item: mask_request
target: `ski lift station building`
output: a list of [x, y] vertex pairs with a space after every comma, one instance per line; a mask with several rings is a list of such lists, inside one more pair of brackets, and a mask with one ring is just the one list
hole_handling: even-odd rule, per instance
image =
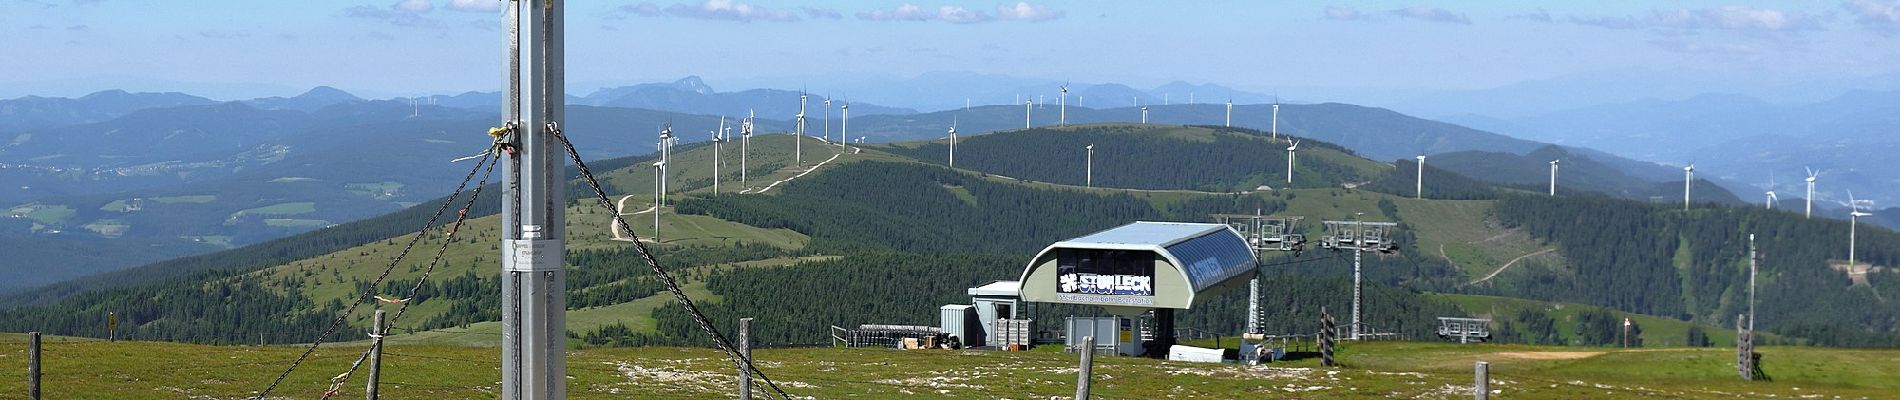
[[1019, 297], [1027, 302], [1091, 305], [1101, 306], [1113, 314], [1129, 316], [1156, 309], [1189, 309], [1197, 301], [1244, 282], [1257, 271], [1257, 260], [1253, 251], [1239, 234], [1222, 224], [1155, 222], [1136, 222], [1052, 244], [1033, 258], [1021, 275]]
[[[1171, 344], [1173, 310], [1191, 308], [1195, 303], [1228, 289], [1245, 284], [1257, 271], [1256, 255], [1239, 234], [1224, 224], [1158, 222], [1137, 222], [1051, 244], [1030, 260], [1017, 282], [998, 281], [970, 290], [977, 307], [983, 311], [1021, 308], [1016, 303], [1045, 303], [1099, 306], [1122, 319], [1120, 330], [1128, 330], [1132, 320], [1153, 310], [1156, 324], [1151, 330], [1165, 343]], [[994, 320], [1016, 318], [1015, 313], [974, 312], [977, 326], [986, 336], [994, 337]], [[1141, 335], [1122, 334], [1115, 348], [1139, 348]], [[1012, 293], [996, 293], [1003, 288], [1014, 289]], [[1009, 308], [999, 307], [991, 304], [1007, 304]]]

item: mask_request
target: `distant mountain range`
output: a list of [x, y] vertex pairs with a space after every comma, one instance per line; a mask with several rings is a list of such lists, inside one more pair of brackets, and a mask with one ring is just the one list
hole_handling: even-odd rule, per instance
[[1692, 162], [1707, 176], [1729, 180], [1758, 191], [1775, 190], [1781, 193], [1803, 192], [1806, 167], [1822, 171], [1822, 183], [1817, 186], [1817, 197], [1830, 202], [1845, 202], [1851, 189], [1858, 198], [1887, 202], [1900, 201], [1900, 167], [1900, 129], [1900, 91], [1853, 91], [1818, 102], [1797, 104], [1775, 104], [1753, 97], [1729, 94], [1702, 95], [1676, 101], [1641, 101], [1589, 107], [1520, 118], [1505, 119], [1476, 116], [1449, 117], [1453, 122], [1535, 140], [1596, 149], [1641, 160], [1681, 165]]

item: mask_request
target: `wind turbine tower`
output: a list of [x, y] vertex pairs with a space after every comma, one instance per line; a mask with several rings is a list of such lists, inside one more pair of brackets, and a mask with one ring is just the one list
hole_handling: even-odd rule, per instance
[[1068, 92], [1068, 83], [1066, 83], [1060, 88], [1059, 107], [1059, 127], [1066, 127], [1066, 96]]
[[823, 139], [829, 142], [829, 122], [830, 108], [832, 101], [827, 95], [824, 102], [825, 113], [823, 123], [824, 133]]
[[1818, 172], [1808, 167], [1808, 177], [1805, 179], [1806, 183], [1806, 218], [1810, 219], [1812, 218], [1813, 202], [1815, 195], [1815, 188]]
[[808, 96], [805, 92], [801, 90], [799, 111], [795, 117], [795, 135], [794, 139], [795, 145], [795, 163], [802, 167], [802, 141], [806, 134], [806, 108]]
[[1140, 120], [1142, 124], [1148, 124], [1148, 113], [1149, 109], [1146, 105], [1139, 108], [1141, 113]]
[[839, 137], [839, 143], [841, 151], [845, 151], [847, 147], [848, 121], [848, 116], [849, 104], [846, 100], [841, 106], [841, 134]]
[[1691, 198], [1691, 190], [1693, 182], [1694, 163], [1691, 163], [1684, 167], [1685, 175], [1684, 206], [1685, 211], [1689, 210]]
[[1299, 142], [1298, 140], [1294, 140], [1288, 148], [1287, 146], [1288, 156], [1288, 164], [1286, 178], [1286, 183], [1290, 186], [1293, 181], [1293, 174], [1296, 157], [1296, 153]]
[[1860, 211], [1860, 202], [1854, 198], [1851, 191], [1849, 191], [1850, 221], [1849, 267], [1851, 268], [1857, 265], [1856, 252], [1857, 226], [1858, 218], [1873, 215], [1873, 214]]
[[653, 240], [659, 244], [660, 214], [661, 207], [660, 200], [664, 189], [663, 180], [664, 171], [666, 163], [665, 161], [657, 161], [652, 164], [656, 173], [655, 190], [655, 205], [653, 210], [654, 218], [654, 233]]
[[1025, 129], [1029, 129], [1031, 126], [1031, 113], [1033, 109], [1033, 102], [1029, 101], [1025, 101]]
[[1427, 156], [1422, 155], [1416, 156], [1417, 162], [1417, 169], [1416, 192], [1415, 199], [1422, 199], [1422, 185], [1423, 167]]
[[1277, 117], [1280, 106], [1279, 100], [1276, 98], [1275, 102], [1272, 106], [1272, 118], [1270, 128], [1270, 142], [1277, 142]]
[[721, 133], [725, 130], [724, 123], [724, 118], [722, 117], [719, 128], [711, 133], [712, 138], [711, 140], [714, 153], [713, 166], [713, 178], [712, 193], [716, 196], [718, 192], [719, 184], [719, 169], [720, 165], [722, 140]]
[[1226, 102], [1226, 114], [1224, 126], [1231, 128], [1231, 120], [1233, 108], [1233, 104], [1231, 98]]
[[1092, 187], [1092, 166], [1093, 144], [1085, 146], [1086, 153], [1085, 170], [1085, 185], [1088, 187]]
[[948, 129], [949, 151], [949, 167], [954, 168], [956, 144], [956, 118], [953, 116], [953, 125]]
[[748, 117], [741, 123], [741, 153], [742, 161], [741, 165], [742, 179], [742, 189], [750, 188], [749, 179], [749, 141], [753, 134], [755, 114], [750, 110], [748, 110]]
[[1549, 162], [1550, 168], [1550, 173], [1549, 196], [1555, 197], [1555, 192], [1560, 161], [1561, 160], [1553, 160]]
[[655, 166], [661, 168], [658, 172], [660, 175], [656, 178], [659, 186], [656, 203], [657, 207], [663, 207], [665, 203], [666, 185], [667, 178], [664, 167], [670, 160], [670, 150], [673, 144], [674, 138], [673, 132], [669, 124], [663, 127], [660, 133], [660, 143], [661, 161]]
[[1770, 181], [1768, 186], [1769, 190], [1765, 192], [1766, 199], [1765, 200], [1765, 208], [1771, 210], [1773, 209], [1778, 202], [1778, 197], [1776, 191], [1774, 190], [1775, 186], [1775, 182], [1772, 171], [1771, 172]]

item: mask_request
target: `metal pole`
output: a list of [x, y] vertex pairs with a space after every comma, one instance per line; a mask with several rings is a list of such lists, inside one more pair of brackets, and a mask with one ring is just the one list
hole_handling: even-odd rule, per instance
[[1488, 386], [1489, 382], [1488, 377], [1488, 362], [1482, 361], [1476, 361], [1475, 366], [1474, 395], [1474, 399], [1479, 400], [1487, 400], [1489, 392]]
[[1092, 374], [1092, 356], [1095, 350], [1095, 337], [1091, 335], [1083, 338], [1083, 348], [1080, 354], [1080, 358], [1078, 366], [1078, 373], [1075, 400], [1085, 400], [1090, 398], [1090, 390]]
[[1755, 297], [1756, 277], [1758, 269], [1758, 257], [1756, 252], [1755, 239], [1755, 234], [1749, 234], [1750, 258], [1749, 299], [1748, 330], [1752, 331], [1755, 327]]
[[[1361, 332], [1361, 307], [1362, 293], [1361, 288], [1362, 280], [1361, 267], [1363, 243], [1355, 245], [1354, 252], [1352, 322], [1350, 339], [1359, 341]], [[1360, 240], [1364, 240], [1362, 235]]]
[[738, 328], [738, 350], [741, 358], [748, 361], [741, 366], [739, 381], [739, 400], [752, 400], [752, 390], [753, 386], [751, 364], [750, 328], [753, 318], [740, 318]]
[[109, 312], [108, 317], [108, 338], [109, 342], [116, 342], [116, 331], [117, 323], [116, 312]]
[[370, 335], [373, 341], [369, 362], [369, 370], [366, 381], [366, 400], [378, 400], [378, 389], [380, 378], [380, 362], [383, 349], [384, 336], [388, 333], [385, 318], [385, 310], [376, 310], [374, 314], [374, 325]]
[[29, 360], [28, 383], [28, 398], [32, 400], [40, 400], [41, 398], [41, 332], [31, 332], [29, 335]]
[[562, 147], [552, 134], [564, 123], [564, 2], [552, 0], [515, 1], [512, 13], [521, 21], [516, 37], [521, 48], [510, 57], [519, 60], [518, 77], [510, 86], [519, 86], [519, 96], [508, 101], [518, 106], [511, 114], [519, 117], [511, 139], [519, 150], [504, 163], [502, 270], [502, 399], [565, 399], [565, 322], [564, 213], [563, 170], [565, 162], [558, 149]]

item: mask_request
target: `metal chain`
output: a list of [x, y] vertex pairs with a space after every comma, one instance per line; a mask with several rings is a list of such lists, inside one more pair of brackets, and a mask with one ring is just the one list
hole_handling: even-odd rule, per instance
[[[770, 388], [782, 398], [789, 400], [792, 397], [781, 388], [761, 370], [754, 365], [751, 359], [737, 353], [728, 339], [712, 324], [680, 287], [675, 278], [662, 267], [650, 250], [639, 239], [632, 230], [630, 225], [616, 212], [608, 212], [631, 240], [639, 254], [675, 298], [687, 311], [706, 334], [711, 337], [715, 345], [726, 354], [735, 367], [751, 371], [767, 384]], [[552, 136], [561, 142], [582, 177], [589, 184], [601, 206], [614, 210], [614, 205], [572, 144], [562, 133], [559, 127], [551, 123], [547, 127]]]
[[[404, 298], [394, 315], [387, 319], [388, 324], [393, 324], [405, 314], [407, 309], [418, 296], [419, 291], [437, 266], [441, 264], [447, 251], [459, 230], [467, 220], [467, 215], [489, 180], [496, 165], [500, 164], [499, 155], [493, 149], [476, 165], [487, 164], [482, 178], [458, 212], [458, 217], [446, 232], [443, 243], [438, 248], [433, 258]], [[349, 380], [375, 348], [365, 350], [356, 362], [352, 364], [348, 370], [334, 378], [330, 389], [325, 391], [321, 399], [329, 399], [338, 393], [336, 389]], [[374, 331], [372, 335], [381, 336], [387, 334], [387, 326], [381, 331]]]
[[[423, 237], [422, 233], [434, 227], [439, 218], [465, 189], [477, 172], [482, 170], [482, 163], [478, 163], [469, 171], [451, 194], [435, 211], [418, 232], [390, 262], [389, 264], [372, 283], [372, 290], [381, 284]], [[365, 292], [354, 300], [344, 311], [331, 321], [330, 326], [317, 336], [299, 356], [263, 390], [252, 399], [264, 399], [313, 353], [323, 341], [336, 331], [356, 308], [375, 293]], [[497, 158], [492, 156], [484, 158], [484, 161]]]

